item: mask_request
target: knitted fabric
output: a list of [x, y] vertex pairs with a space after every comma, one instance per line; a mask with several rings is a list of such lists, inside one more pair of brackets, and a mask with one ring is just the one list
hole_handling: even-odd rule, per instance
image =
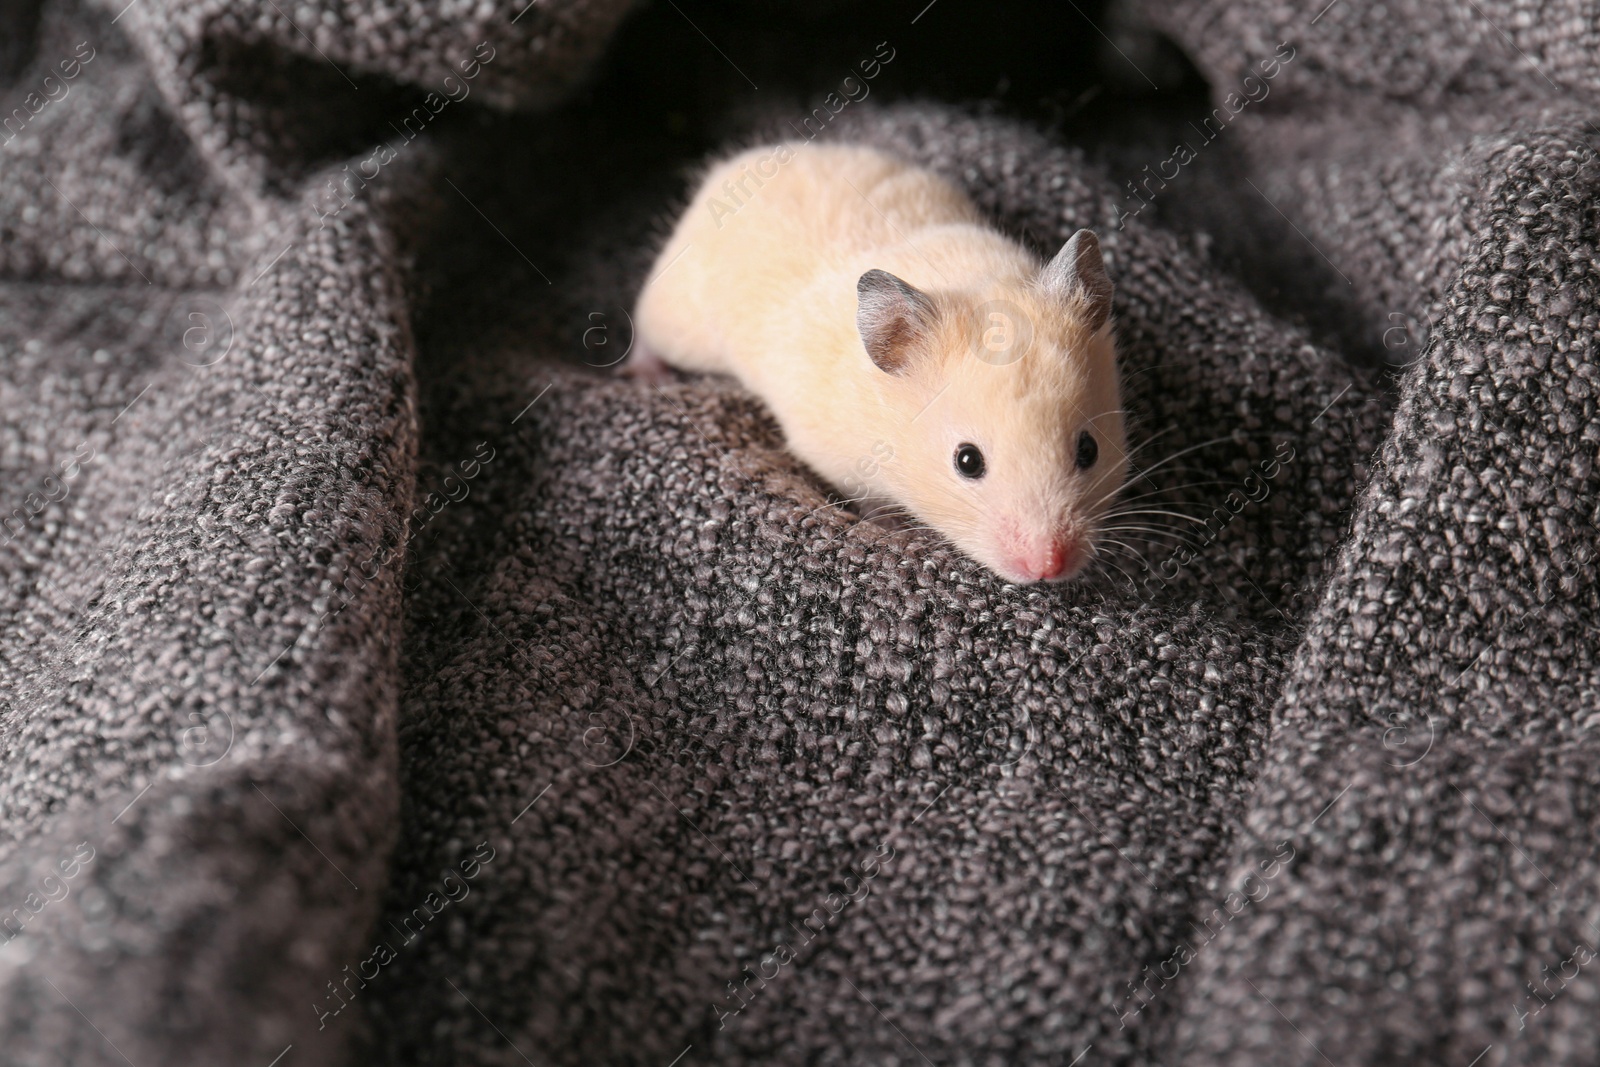
[[[1116, 24], [1165, 32], [1195, 60], [1226, 123], [1175, 176], [1130, 195], [1144, 143], [1077, 145], [986, 109], [852, 102], [818, 136], [878, 144], [956, 181], [1000, 228], [1050, 253], [1080, 226], [1097, 230], [1111, 276], [1140, 506], [1171, 512], [1073, 584], [1011, 587], [925, 531], [863, 523], [790, 457], [761, 402], [726, 380], [687, 377], [658, 388], [610, 376], [664, 221], [684, 201], [691, 162], [592, 102], [594, 67], [626, 13], [620, 0], [544, 0], [534, 5], [50, 0], [5, 62], [0, 194], [0, 806], [0, 1059], [21, 1064], [944, 1064], [1591, 1063], [1600, 1052], [1595, 995], [1600, 757], [1587, 733], [1596, 705], [1597, 245], [1593, 26], [1574, 5], [1388, 3], [1381, 18], [1346, 0], [1318, 14], [1263, 0], [1125, 6]], [[749, 141], [785, 126], [711, 101]], [[1241, 97], [1285, 41], [1294, 49], [1258, 103]]]

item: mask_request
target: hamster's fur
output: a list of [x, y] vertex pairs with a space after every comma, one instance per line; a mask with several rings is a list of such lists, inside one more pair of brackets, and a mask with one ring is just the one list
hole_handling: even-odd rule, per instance
[[794, 454], [853, 500], [898, 505], [1009, 581], [1024, 582], [1071, 577], [1091, 558], [1097, 526], [1126, 474], [1126, 445], [1110, 313], [1111, 288], [1094, 234], [1080, 229], [1048, 265], [986, 224], [972, 203], [951, 183], [868, 146], [779, 145], [753, 148], [712, 167], [660, 254], [637, 303], [631, 373], [648, 377], [670, 367], [734, 375], [771, 407]]

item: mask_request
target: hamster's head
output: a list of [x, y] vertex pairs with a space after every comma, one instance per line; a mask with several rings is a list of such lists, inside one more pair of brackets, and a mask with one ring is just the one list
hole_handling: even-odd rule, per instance
[[998, 281], [979, 292], [922, 291], [882, 270], [870, 270], [859, 279], [857, 326], [867, 355], [877, 367], [880, 399], [898, 415], [894, 459], [881, 467], [888, 494], [970, 556], [1008, 580], [1021, 583], [1072, 578], [1091, 560], [1109, 502], [1122, 487], [1127, 467], [1125, 431], [1110, 317], [1111, 288], [1094, 233], [1080, 229], [1035, 277]]

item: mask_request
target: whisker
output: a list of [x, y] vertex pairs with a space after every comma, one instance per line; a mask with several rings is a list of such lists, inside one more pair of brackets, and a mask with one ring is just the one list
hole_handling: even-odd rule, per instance
[[864, 494], [856, 497], [843, 497], [838, 500], [827, 501], [822, 505], [806, 513], [802, 520], [830, 507], [841, 507], [868, 499], [869, 494]]
[[1131, 485], [1137, 482], [1145, 482], [1153, 492], [1173, 492], [1174, 490], [1164, 485], [1153, 476], [1159, 470], [1167, 470], [1167, 476], [1190, 477], [1216, 474], [1215, 470], [1196, 466], [1190, 462], [1174, 463], [1180, 456], [1176, 454], [1147, 469], [1131, 470], [1125, 485]]
[[1101, 563], [1116, 570], [1126, 578], [1132, 588], [1137, 588], [1137, 584], [1134, 578], [1126, 571], [1108, 558], [1101, 556], [1094, 556], [1096, 562]]
[[1162, 537], [1175, 539], [1181, 543], [1187, 543], [1173, 529], [1129, 524], [1102, 527], [1096, 534], [1116, 534], [1123, 533], [1138, 537], [1142, 535], [1148, 538]]
[[[1117, 466], [1108, 464], [1104, 470], [1098, 475], [1085, 491], [1084, 495], [1088, 497], [1093, 498], [1107, 479], [1121, 472]], [[1127, 485], [1125, 478], [1123, 483], [1117, 486], [1107, 494], [1108, 498], [1114, 497]]]
[[1171, 426], [1140, 442], [1131, 449], [1123, 449], [1121, 458], [1125, 462], [1130, 462], [1132, 458], [1153, 445], [1162, 438], [1181, 429], [1177, 426]]
[[1123, 548], [1134, 559], [1145, 565], [1145, 569], [1148, 570], [1148, 565], [1143, 554], [1138, 552], [1129, 545], [1124, 542], [1114, 539], [1108, 539], [1104, 540], [1107, 545]]
[[1129, 513], [1120, 513], [1103, 515], [1092, 529], [1113, 532], [1120, 530], [1130, 532], [1147, 532], [1167, 534], [1172, 532], [1171, 527], [1165, 524], [1155, 523], [1113, 521], [1131, 517]]
[[[1139, 503], [1135, 507], [1131, 501], [1129, 504], [1117, 506], [1109, 509], [1104, 513], [1104, 517], [1108, 519], [1113, 517], [1143, 514], [1156, 514], [1169, 513], [1151, 503]], [[1171, 502], [1172, 507], [1182, 506], [1180, 502]]]
[[1120, 502], [1129, 503], [1170, 492], [1176, 492], [1186, 489], [1204, 487], [1221, 486], [1235, 484], [1222, 480], [1207, 480], [1205, 481], [1193, 482], [1167, 488], [1162, 488], [1132, 497], [1117, 497]]
[[1179, 426], [1172, 426], [1146, 439], [1130, 449], [1123, 449], [1121, 459], [1121, 465], [1110, 465], [1097, 477], [1088, 490], [1089, 495], [1095, 493], [1107, 479], [1125, 469], [1129, 472], [1130, 477], [1113, 492], [1119, 492], [1132, 480], [1138, 480], [1145, 476], [1136, 469], [1133, 462], [1134, 458], [1165, 436], [1178, 430]]
[[1144, 520], [1147, 516], [1136, 516], [1130, 512], [1103, 515], [1099, 522], [1094, 528], [1111, 532], [1121, 530], [1132, 533], [1144, 532], [1158, 534], [1169, 534], [1173, 532], [1170, 524], [1162, 522], [1130, 521], [1121, 521], [1128, 519]]
[[1136, 557], [1141, 560], [1146, 559], [1146, 554], [1133, 544], [1120, 538], [1114, 537], [1104, 537], [1105, 543], [1119, 546], [1126, 549]]
[[1125, 520], [1136, 520], [1140, 521], [1157, 518], [1163, 519], [1172, 518], [1180, 518], [1186, 521], [1199, 522], [1204, 522], [1194, 516], [1179, 512], [1156, 508], [1141, 508], [1122, 511], [1112, 515], [1107, 515], [1105, 519], [1117, 522]]
[[[1125, 557], [1131, 562], [1137, 563], [1141, 570], [1148, 573], [1152, 570], [1148, 561], [1144, 557], [1122, 542], [1108, 543], [1104, 546], [1106, 551], [1102, 554], [1097, 547], [1095, 558], [1100, 559], [1109, 564], [1114, 566], [1113, 559], [1117, 557]], [[1137, 580], [1126, 571], [1118, 568], [1130, 582], [1137, 589]]]
[[[1132, 480], [1149, 480], [1151, 474], [1166, 467], [1179, 458], [1203, 448], [1230, 441], [1240, 441], [1240, 436], [1237, 430], [1236, 433], [1219, 437], [1191, 446], [1174, 453], [1152, 466], [1139, 471]], [[1242, 441], [1249, 441], [1252, 436], [1259, 437], [1264, 435], [1253, 435], [1245, 434]], [[1156, 484], [1151, 480], [1152, 485]], [[1213, 473], [1209, 471], [1204, 473]]]
[[1144, 374], [1150, 373], [1156, 370], [1187, 365], [1180, 361], [1175, 361], [1167, 363], [1157, 364], [1141, 368], [1126, 375], [1122, 380], [1123, 384]]
[[1172, 454], [1153, 466], [1144, 469], [1141, 474], [1146, 477], [1169, 464], [1178, 458], [1204, 448], [1235, 440], [1233, 433], [1208, 440], [1181, 450]]
[[1162, 438], [1177, 431], [1179, 427], [1170, 427], [1142, 441], [1131, 448], [1123, 450], [1121, 460], [1132, 469], [1133, 465], [1132, 461], [1137, 456], [1159, 442]]
[[1117, 513], [1118, 517], [1138, 515], [1159, 515], [1182, 519], [1204, 526], [1204, 522], [1196, 517], [1176, 512], [1157, 509], [1137, 509], [1129, 511], [1121, 511]]

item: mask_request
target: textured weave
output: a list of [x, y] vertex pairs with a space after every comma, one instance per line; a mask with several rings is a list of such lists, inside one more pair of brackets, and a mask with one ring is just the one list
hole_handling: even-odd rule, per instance
[[[789, 456], [760, 402], [724, 380], [684, 379], [656, 389], [598, 372], [627, 344], [626, 313], [688, 178], [670, 133], [597, 121], [584, 80], [626, 14], [620, 1], [413, 5], [349, 0], [88, 7], [48, 2], [0, 101], [28, 118], [0, 137], [0, 692], [0, 1060], [22, 1064], [967, 1064], [1592, 1063], [1600, 1051], [1593, 967], [1600, 932], [1596, 704], [1597, 316], [1594, 23], [1576, 4], [1431, 5], [1133, 4], [1112, 13], [1119, 34], [1162, 31], [1194, 59], [1218, 104], [1285, 41], [1295, 57], [1143, 210], [1130, 196], [1152, 142], [1131, 136], [1072, 145], [985, 109], [871, 100], [845, 106], [820, 137], [878, 144], [953, 179], [1004, 230], [1049, 252], [1080, 226], [1098, 231], [1113, 280], [1132, 441], [1149, 443], [1129, 495], [1169, 514], [1080, 583], [1011, 588], [926, 533], [858, 522]], [[703, 123], [747, 141], [792, 128], [793, 115], [705, 95]], [[697, 8], [695, 76], [732, 76]]]

